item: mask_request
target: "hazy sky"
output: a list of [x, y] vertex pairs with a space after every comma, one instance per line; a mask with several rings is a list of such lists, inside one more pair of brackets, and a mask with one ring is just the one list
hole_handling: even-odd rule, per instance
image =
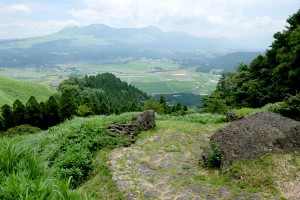
[[102, 23], [116, 28], [131, 27], [143, 27], [151, 25], [155, 26], [164, 31], [184, 31], [200, 37], [225, 37], [240, 42], [246, 45], [258, 46], [263, 47], [268, 46], [274, 33], [284, 29], [286, 19], [300, 8], [300, 4], [299, 0], [0, 0], [0, 39], [29, 37], [53, 33], [67, 26], [82, 26], [94, 23]]

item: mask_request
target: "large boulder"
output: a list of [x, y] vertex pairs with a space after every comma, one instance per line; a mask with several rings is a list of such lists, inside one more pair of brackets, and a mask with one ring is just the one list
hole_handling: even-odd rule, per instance
[[155, 119], [155, 112], [152, 110], [146, 110], [148, 111], [144, 111], [144, 112], [133, 117], [132, 120], [131, 125], [136, 127], [141, 131], [143, 131], [151, 129], [155, 127], [156, 126]]
[[[250, 159], [254, 159], [266, 153], [272, 152], [281, 153], [291, 153], [300, 151], [300, 122], [292, 120], [274, 113], [266, 111], [259, 112], [249, 115], [220, 129], [210, 138], [211, 144], [217, 145], [221, 160], [221, 167], [223, 168], [228, 166], [234, 162], [239, 160]], [[211, 159], [207, 157], [215, 150], [211, 150], [211, 145], [205, 149], [202, 155], [204, 162]]]

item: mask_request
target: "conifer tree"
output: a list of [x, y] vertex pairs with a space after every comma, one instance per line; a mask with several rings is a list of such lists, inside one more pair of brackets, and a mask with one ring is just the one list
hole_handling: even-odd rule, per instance
[[3, 131], [4, 131], [4, 124], [2, 116], [0, 114], [0, 132]]
[[175, 108], [176, 113], [177, 111], [181, 111], [182, 109], [180, 102], [179, 104], [178, 102]]
[[184, 111], [188, 111], [187, 105], [184, 105], [183, 110]]
[[14, 101], [12, 113], [13, 117], [15, 126], [21, 125], [25, 123], [25, 107], [22, 103], [22, 102], [17, 99], [17, 101], [16, 99], [15, 102]]
[[47, 127], [50, 127], [55, 125], [59, 123], [60, 121], [58, 109], [58, 104], [56, 100], [53, 96], [50, 96], [48, 100], [46, 101], [45, 106], [46, 104], [46, 109], [47, 113], [44, 120], [46, 120], [47, 124]]
[[161, 95], [160, 100], [159, 102], [163, 109], [163, 111], [165, 114], [169, 114], [171, 111], [170, 107], [168, 105], [165, 97], [163, 95], [162, 97]]
[[3, 120], [3, 126], [5, 132], [8, 128], [10, 128], [14, 126], [14, 123], [12, 111], [11, 107], [7, 104], [6, 104], [1, 107], [1, 113]]
[[61, 99], [59, 105], [59, 114], [61, 121], [63, 121], [70, 118], [75, 115], [76, 115], [76, 111], [77, 107], [76, 101], [73, 95], [70, 91], [70, 90], [67, 89], [63, 91]]
[[40, 101], [39, 107], [40, 105], [40, 110], [42, 118], [40, 124], [40, 126], [39, 127], [43, 129], [47, 129], [48, 125], [47, 124], [46, 117], [47, 119], [47, 113], [46, 104], [42, 101], [41, 103]]
[[100, 114], [105, 115], [109, 114], [109, 111], [110, 109], [105, 102], [102, 102], [99, 108], [99, 110]]
[[35, 97], [31, 96], [26, 104], [25, 113], [25, 123], [26, 123], [30, 125], [38, 127], [42, 127], [42, 118], [41, 109], [39, 104], [36, 100]]

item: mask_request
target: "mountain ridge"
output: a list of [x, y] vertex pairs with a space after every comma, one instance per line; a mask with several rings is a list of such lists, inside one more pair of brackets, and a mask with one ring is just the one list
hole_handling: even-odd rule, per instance
[[[172, 59], [180, 57], [189, 57], [198, 58], [207, 54], [223, 55], [226, 53], [231, 53], [237, 51], [248, 51], [247, 49], [240, 46], [223, 37], [217, 38], [202, 38], [193, 36], [183, 32], [165, 32], [153, 26], [138, 28], [113, 28], [103, 24], [90, 24], [92, 25], [82, 27], [74, 26], [65, 28], [55, 33], [49, 35], [30, 38], [6, 40], [0, 41], [0, 67], [48, 66], [54, 66], [60, 64], [66, 64], [80, 62], [99, 64], [105, 60], [113, 60], [121, 57], [148, 58], [152, 59], [163, 58], [168, 58]], [[204, 53], [199, 56], [199, 50]]]

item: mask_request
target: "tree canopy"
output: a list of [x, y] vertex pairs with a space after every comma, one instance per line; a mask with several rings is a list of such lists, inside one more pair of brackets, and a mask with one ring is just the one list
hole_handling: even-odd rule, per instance
[[[287, 19], [288, 26], [286, 26], [286, 30], [274, 34], [274, 41], [270, 47], [266, 52], [264, 56], [261, 55], [254, 59], [249, 66], [243, 65], [238, 66], [236, 73], [224, 73], [220, 79], [216, 89], [210, 96], [203, 98], [204, 107], [208, 107], [210, 102], [216, 102], [221, 103], [220, 98], [226, 106], [235, 107], [261, 107], [268, 103], [272, 103], [279, 102], [290, 96], [294, 96], [299, 92], [300, 86], [300, 9], [299, 11]], [[220, 99], [217, 102], [216, 99]]]

